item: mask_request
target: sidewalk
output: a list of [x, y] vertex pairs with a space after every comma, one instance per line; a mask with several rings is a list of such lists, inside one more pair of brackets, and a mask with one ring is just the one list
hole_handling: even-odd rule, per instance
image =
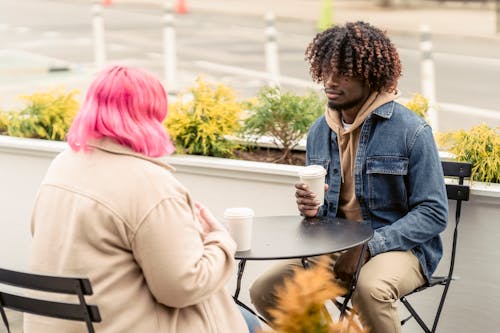
[[[494, 2], [470, 1], [446, 1], [442, 3], [436, 0], [394, 0], [394, 5], [389, 8], [384, 8], [378, 5], [379, 0], [332, 0], [334, 9], [334, 22], [341, 23], [348, 21], [364, 20], [384, 29], [390, 32], [415, 34], [423, 23], [430, 27], [433, 34], [438, 34], [489, 39], [500, 42], [500, 34], [496, 34], [496, 14]], [[266, 12], [272, 11], [278, 19], [295, 19], [314, 22], [320, 17], [322, 0], [185, 0], [188, 11], [213, 12], [241, 15], [256, 15], [264, 17]], [[145, 5], [163, 7], [165, 0], [112, 0], [112, 6], [124, 4], [133, 5]]]

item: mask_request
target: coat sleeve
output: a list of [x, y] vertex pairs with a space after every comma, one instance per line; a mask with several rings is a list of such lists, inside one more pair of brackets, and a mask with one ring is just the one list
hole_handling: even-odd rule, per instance
[[150, 290], [157, 301], [167, 306], [179, 308], [199, 303], [206, 299], [223, 288], [233, 271], [236, 245], [229, 235], [225, 230], [213, 231], [203, 238], [199, 222], [195, 217], [193, 210], [187, 197], [179, 196], [165, 199], [151, 210], [136, 232], [132, 244], [134, 255], [143, 272], [146, 281]]
[[433, 238], [445, 229], [447, 223], [448, 209], [446, 191], [443, 173], [437, 149], [429, 125], [424, 125], [417, 133], [411, 145], [407, 186], [409, 206], [408, 213], [392, 224], [374, 231], [374, 236], [368, 243], [369, 249], [372, 256], [381, 253], [393, 250], [406, 251], [426, 242]]

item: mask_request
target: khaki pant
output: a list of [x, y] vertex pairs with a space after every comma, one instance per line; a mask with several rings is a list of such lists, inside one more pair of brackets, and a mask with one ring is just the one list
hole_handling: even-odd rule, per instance
[[[364, 326], [370, 329], [370, 333], [400, 333], [401, 329], [399, 316], [395, 302], [400, 298], [425, 283], [425, 279], [421, 272], [420, 265], [417, 258], [409, 251], [392, 251], [377, 255], [371, 258], [361, 269], [356, 289], [352, 298], [353, 304], [359, 311]], [[271, 319], [266, 309], [274, 307], [276, 301], [273, 292], [275, 286], [281, 285], [284, 277], [292, 275], [293, 267], [302, 266], [301, 261], [294, 259], [280, 262], [262, 275], [253, 283], [250, 289], [251, 300], [258, 311], [267, 319]], [[309, 259], [312, 266], [319, 257]], [[331, 255], [332, 264], [339, 255]]]

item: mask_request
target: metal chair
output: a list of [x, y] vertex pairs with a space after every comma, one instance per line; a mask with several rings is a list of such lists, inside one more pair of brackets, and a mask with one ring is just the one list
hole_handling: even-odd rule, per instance
[[94, 329], [92, 323], [101, 321], [100, 313], [97, 306], [93, 305], [87, 305], [85, 300], [84, 295], [92, 295], [93, 293], [90, 281], [85, 278], [59, 277], [26, 273], [13, 271], [0, 268], [0, 284], [10, 285], [15, 287], [48, 292], [74, 295], [78, 296], [79, 303], [68, 303], [45, 300], [12, 294], [0, 290], [0, 312], [8, 333], [11, 333], [9, 323], [4, 308], [8, 308], [17, 311], [38, 315], [85, 322], [87, 327], [88, 332], [93, 333]]
[[[429, 282], [422, 286], [416, 289], [411, 293], [399, 299], [405, 306], [409, 312], [410, 316], [401, 321], [401, 326], [413, 317], [426, 333], [435, 332], [438, 324], [441, 313], [451, 281], [454, 279], [452, 275], [453, 274], [455, 259], [458, 234], [458, 226], [460, 221], [461, 207], [462, 201], [469, 201], [469, 185], [463, 185], [464, 179], [471, 176], [471, 163], [442, 161], [442, 165], [445, 177], [454, 177], [458, 178], [458, 184], [446, 184], [448, 200], [456, 200], [455, 217], [455, 223], [452, 244], [452, 248], [448, 274], [445, 276], [432, 276]], [[428, 327], [407, 299], [407, 296], [427, 289], [436, 286], [444, 286], [439, 305], [433, 321], [432, 330]]]

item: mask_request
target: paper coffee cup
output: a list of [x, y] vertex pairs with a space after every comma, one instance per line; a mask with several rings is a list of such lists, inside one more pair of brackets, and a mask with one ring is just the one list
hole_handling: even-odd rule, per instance
[[324, 195], [325, 191], [324, 187], [325, 183], [325, 177], [327, 172], [322, 166], [318, 165], [310, 165], [305, 167], [299, 172], [299, 176], [302, 183], [309, 185], [309, 190], [315, 193], [316, 197], [315, 199], [319, 201], [321, 207], [324, 202]]
[[252, 228], [253, 222], [254, 212], [251, 208], [241, 207], [235, 208], [229, 208], [225, 210], [224, 214], [224, 218], [228, 225], [230, 234], [236, 243], [237, 245], [237, 251], [246, 251], [251, 248], [252, 232]]

